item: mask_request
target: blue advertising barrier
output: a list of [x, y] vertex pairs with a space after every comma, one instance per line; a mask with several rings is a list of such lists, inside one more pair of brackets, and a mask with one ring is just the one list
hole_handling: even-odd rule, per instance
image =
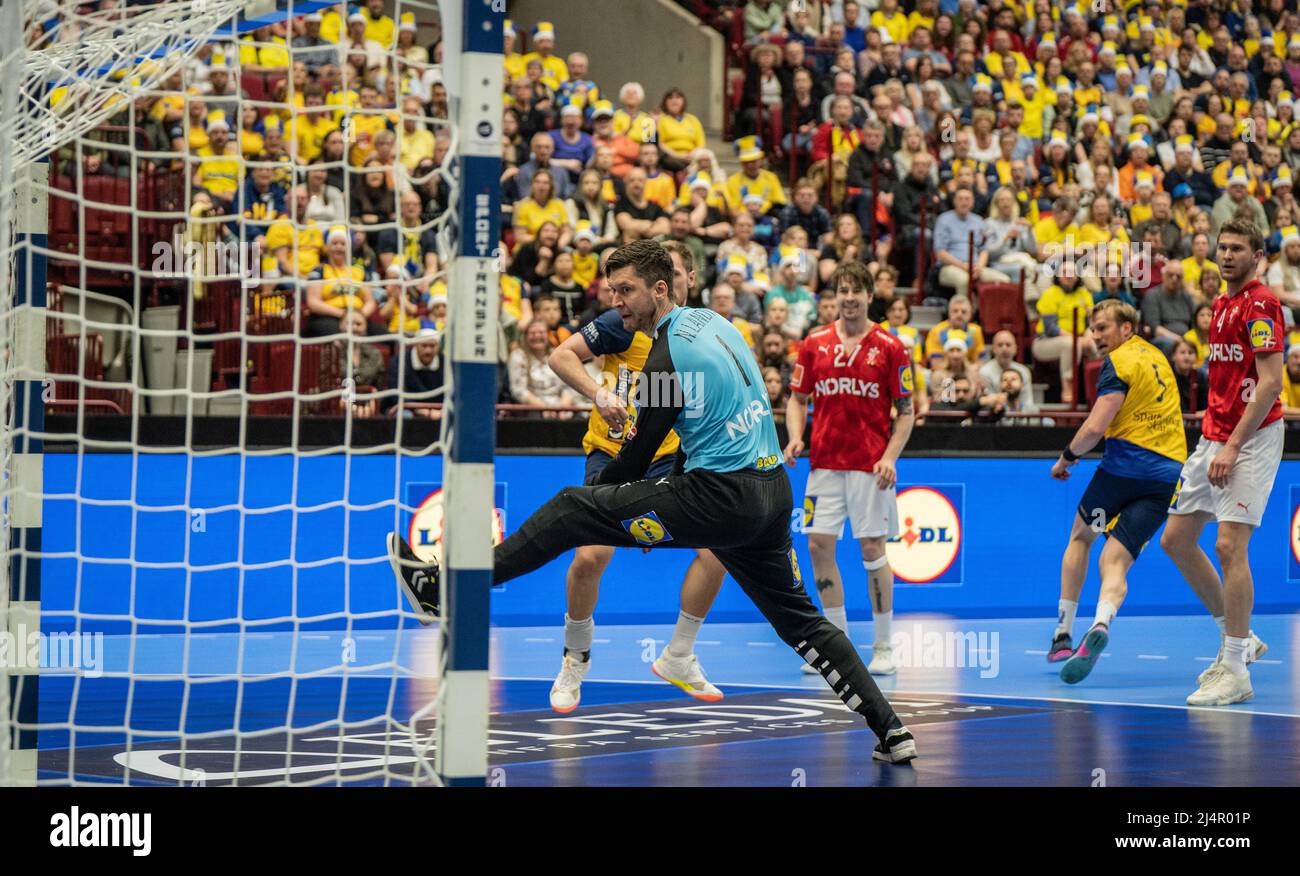
[[[49, 630], [68, 628], [76, 611], [84, 630], [162, 632], [179, 630], [178, 619], [229, 630], [239, 618], [266, 628], [345, 627], [350, 612], [354, 627], [391, 626], [398, 597], [384, 554], [384, 536], [396, 524], [411, 533], [411, 514], [396, 511], [395, 498], [410, 507], [426, 505], [417, 527], [439, 526], [440, 509], [429, 524], [427, 497], [441, 485], [441, 459], [381, 455], [287, 456], [84, 455], [46, 454], [42, 606]], [[1096, 464], [1085, 460], [1066, 484], [1048, 478], [1049, 459], [905, 458], [900, 463], [900, 531], [888, 549], [898, 580], [894, 610], [969, 617], [1053, 616], [1056, 610], [1060, 560], [1075, 507]], [[1292, 611], [1300, 607], [1300, 461], [1284, 461], [1251, 550], [1258, 611]], [[679, 587], [691, 552], [666, 548], [648, 553], [620, 550], [604, 575], [596, 618], [603, 623], [670, 622], [676, 618]], [[497, 456], [496, 525], [507, 534], [563, 486], [580, 483], [584, 460], [577, 456]], [[492, 592], [492, 621], [502, 625], [558, 624], [563, 617], [566, 556]], [[1200, 606], [1168, 558], [1152, 543], [1131, 572], [1125, 614], [1199, 613]], [[851, 619], [870, 617], [863, 569], [857, 543], [845, 537], [838, 548]], [[812, 574], [802, 524], [809, 509], [802, 496], [808, 472], [806, 459], [790, 472], [796, 501], [790, 519], [801, 570]], [[713, 608], [714, 621], [754, 621], [762, 619], [734, 582], [728, 581]], [[1095, 561], [1082, 603], [1092, 605], [1097, 593]], [[1202, 543], [1213, 560], [1213, 528]]]

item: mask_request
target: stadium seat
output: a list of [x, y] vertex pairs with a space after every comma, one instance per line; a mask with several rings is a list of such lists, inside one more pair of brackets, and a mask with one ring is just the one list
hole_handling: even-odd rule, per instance
[[990, 343], [995, 332], [1004, 330], [1012, 332], [1016, 339], [1018, 352], [1022, 361], [1027, 357], [1027, 329], [1024, 296], [1021, 284], [999, 283], [976, 283], [974, 289], [979, 306], [978, 321]]
[[1104, 359], [1097, 358], [1083, 361], [1082, 366], [1082, 376], [1084, 392], [1084, 398], [1089, 408], [1096, 402], [1099, 377]]

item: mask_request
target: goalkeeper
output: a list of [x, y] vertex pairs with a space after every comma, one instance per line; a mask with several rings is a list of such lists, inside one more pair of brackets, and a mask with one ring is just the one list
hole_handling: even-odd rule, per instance
[[[494, 550], [494, 580], [499, 584], [528, 573], [577, 546], [709, 548], [788, 645], [821, 673], [846, 706], [862, 715], [878, 738], [874, 758], [900, 764], [916, 757], [915, 741], [878, 688], [848, 638], [816, 609], [799, 578], [789, 528], [793, 500], [764, 382], [752, 354], [731, 323], [710, 310], [676, 306], [672, 301], [673, 266], [668, 252], [656, 241], [638, 241], [617, 249], [604, 268], [615, 306], [629, 331], [641, 331], [654, 339], [641, 376], [649, 390], [628, 423], [630, 438], [592, 486], [564, 488]], [[438, 611], [439, 567], [421, 562], [397, 532], [389, 535], [389, 555], [399, 582], [416, 612], [430, 622]], [[641, 480], [670, 429], [678, 433], [684, 453], [674, 474], [653, 480]]]

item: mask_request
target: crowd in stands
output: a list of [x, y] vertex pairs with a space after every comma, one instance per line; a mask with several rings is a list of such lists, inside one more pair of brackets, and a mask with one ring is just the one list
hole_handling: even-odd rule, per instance
[[[1084, 402], [1085, 372], [1097, 354], [1085, 331], [1091, 306], [1113, 296], [1139, 309], [1145, 335], [1171, 358], [1187, 411], [1203, 410], [1210, 305], [1225, 289], [1214, 263], [1215, 238], [1221, 225], [1237, 216], [1253, 220], [1267, 241], [1268, 262], [1259, 273], [1282, 301], [1289, 331], [1300, 308], [1300, 217], [1292, 193], [1300, 161], [1300, 13], [1292, 3], [1239, 0], [1030, 0], [1020, 3], [965, 0], [679, 0], [726, 35], [744, 69], [730, 106], [742, 170], [713, 197], [732, 234], [691, 229], [705, 244], [719, 244], [716, 282], [736, 289], [721, 305], [764, 334], [776, 285], [788, 252], [806, 249], [812, 269], [798, 279], [814, 313], [828, 292], [822, 283], [844, 257], [866, 261], [878, 282], [875, 316], [912, 346], [931, 409], [959, 407], [990, 419], [1007, 410], [1034, 411], [1049, 400], [1035, 395], [1034, 385], [1047, 386], [1053, 402]], [[979, 322], [1012, 285], [1024, 307], [1024, 332], [999, 332], [986, 341]], [[1300, 334], [1293, 333], [1283, 403], [1300, 414]], [[910, 331], [910, 307], [901, 298], [946, 309], [947, 318], [927, 332]]]
[[[1284, 304], [1289, 329], [1300, 306], [1300, 212], [1292, 193], [1300, 155], [1300, 12], [1283, 0], [1035, 0], [1013, 4], [999, 0], [679, 0], [723, 33], [740, 63], [727, 106], [737, 170], [728, 174], [680, 87], [653, 94], [616, 70], [592, 70], [580, 45], [545, 21], [504, 29], [501, 401], [562, 408], [585, 405], [544, 367], [548, 351], [612, 305], [600, 276], [601, 257], [621, 243], [649, 238], [680, 241], [692, 255], [698, 280], [688, 303], [711, 308], [736, 323], [761, 363], [775, 406], [782, 408], [797, 344], [811, 329], [837, 318], [830, 275], [845, 259], [865, 262], [874, 278], [873, 318], [912, 349], [920, 411], [958, 411], [978, 422], [1080, 401], [1096, 351], [1086, 333], [1090, 308], [1109, 297], [1137, 307], [1145, 334], [1172, 359], [1187, 411], [1204, 408], [1209, 306], [1225, 287], [1214, 264], [1215, 234], [1231, 218], [1249, 217], [1266, 237], [1269, 261], [1261, 273]], [[437, 232], [450, 203], [444, 163], [451, 141], [440, 41], [420, 47], [414, 19], [391, 20], [382, 0], [340, 5], [257, 30], [234, 44], [208, 44], [155, 95], [123, 109], [115, 123], [134, 126], [140, 160], [189, 175], [193, 229], [262, 246], [258, 315], [297, 313], [304, 336], [331, 339], [334, 371], [363, 386], [430, 390], [440, 384], [448, 290]], [[60, 156], [88, 174], [131, 172], [87, 144]], [[1300, 414], [1300, 341], [1289, 353], [1284, 403]], [[1010, 323], [989, 313], [1010, 294], [1020, 312]], [[260, 74], [270, 93], [250, 101], [248, 74]], [[912, 319], [917, 304], [942, 318], [921, 330]], [[405, 334], [410, 345], [370, 339]]]

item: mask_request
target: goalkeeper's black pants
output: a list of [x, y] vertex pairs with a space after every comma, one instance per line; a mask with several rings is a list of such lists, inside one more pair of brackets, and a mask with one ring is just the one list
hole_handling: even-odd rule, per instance
[[790, 483], [783, 468], [766, 472], [748, 471], [725, 473], [698, 471], [627, 484], [565, 487], [494, 550], [494, 580], [500, 584], [539, 568], [566, 551], [581, 546], [709, 548], [718, 558], [784, 641], [821, 673], [846, 706], [862, 715], [879, 738], [901, 724], [847, 637], [815, 608], [797, 571], [790, 534], [792, 503]]

